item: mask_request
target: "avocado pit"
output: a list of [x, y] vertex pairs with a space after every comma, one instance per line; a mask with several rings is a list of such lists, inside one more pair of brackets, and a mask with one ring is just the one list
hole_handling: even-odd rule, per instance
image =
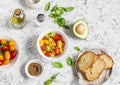
[[76, 28], [76, 32], [79, 34], [83, 35], [85, 32], [85, 26], [83, 24], [79, 24]]

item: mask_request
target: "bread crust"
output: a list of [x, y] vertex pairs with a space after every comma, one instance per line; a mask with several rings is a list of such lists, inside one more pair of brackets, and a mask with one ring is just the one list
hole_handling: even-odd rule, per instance
[[[87, 51], [83, 53], [79, 58], [77, 62], [77, 66], [78, 70], [82, 72], [83, 73], [85, 73], [91, 69], [92, 65], [94, 62], [97, 56], [94, 52], [90, 51]], [[82, 63], [82, 58], [86, 57], [88, 57], [84, 55], [88, 55], [86, 54], [91, 54], [93, 58], [92, 62], [90, 64], [86, 69], [86, 70], [81, 69], [80, 63], [81, 65]]]

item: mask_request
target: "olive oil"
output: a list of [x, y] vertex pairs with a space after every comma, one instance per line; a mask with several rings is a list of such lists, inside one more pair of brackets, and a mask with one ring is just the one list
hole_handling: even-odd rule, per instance
[[11, 19], [11, 23], [14, 28], [19, 29], [23, 28], [25, 25], [26, 24], [25, 15], [24, 11], [21, 9], [15, 9], [15, 11], [14, 11], [12, 16]]

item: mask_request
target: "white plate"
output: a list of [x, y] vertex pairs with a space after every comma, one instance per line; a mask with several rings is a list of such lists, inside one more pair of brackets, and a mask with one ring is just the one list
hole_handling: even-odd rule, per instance
[[97, 80], [91, 82], [86, 79], [85, 78], [84, 74], [77, 69], [77, 62], [80, 56], [86, 51], [92, 51], [96, 53], [97, 54], [105, 54], [106, 53], [105, 50], [99, 49], [92, 49], [88, 50], [84, 50], [84, 51], [79, 53], [77, 60], [76, 58], [75, 66], [76, 64], [75, 68], [79, 78], [79, 84], [82, 85], [100, 85], [107, 81], [109, 78], [112, 72], [112, 69], [104, 70]]

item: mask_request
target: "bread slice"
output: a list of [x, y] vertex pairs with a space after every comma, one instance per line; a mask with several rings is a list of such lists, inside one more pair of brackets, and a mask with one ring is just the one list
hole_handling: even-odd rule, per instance
[[80, 71], [84, 73], [85, 73], [90, 70], [91, 67], [96, 58], [96, 54], [94, 52], [90, 51], [87, 51], [83, 53], [78, 60], [77, 65], [77, 67], [79, 70]]
[[112, 57], [107, 54], [98, 54], [99, 58], [100, 58], [104, 60], [106, 64], [105, 69], [109, 69], [113, 67], [114, 63], [113, 59], [112, 58]]
[[99, 58], [97, 59], [96, 60], [93, 64], [91, 70], [85, 73], [85, 75], [87, 79], [87, 80], [92, 81], [93, 81], [99, 78], [100, 75], [103, 71], [104, 70], [106, 65], [104, 60], [103, 60]]

